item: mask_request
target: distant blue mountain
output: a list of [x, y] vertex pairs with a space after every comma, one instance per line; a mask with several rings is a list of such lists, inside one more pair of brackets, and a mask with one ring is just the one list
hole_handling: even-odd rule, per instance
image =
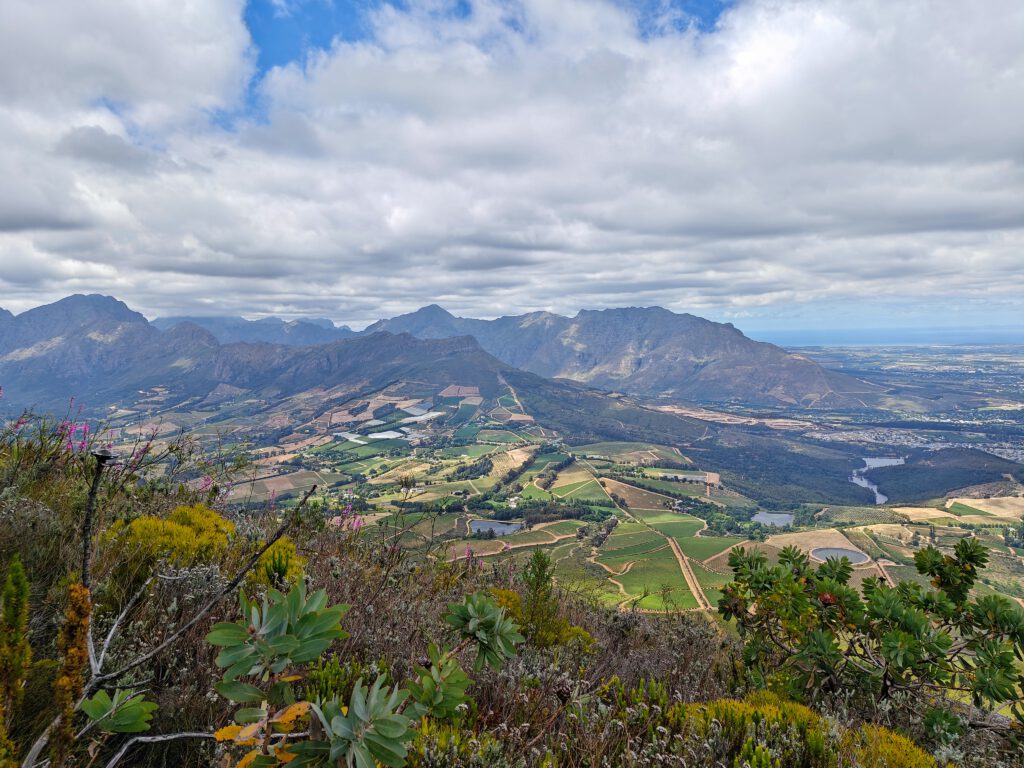
[[353, 336], [354, 332], [346, 326], [337, 327], [327, 318], [305, 318], [287, 321], [274, 317], [250, 320], [241, 317], [225, 316], [177, 316], [157, 318], [151, 324], [161, 330], [168, 330], [183, 323], [191, 323], [208, 331], [222, 344], [239, 342], [280, 344], [291, 346], [308, 346], [328, 343]]

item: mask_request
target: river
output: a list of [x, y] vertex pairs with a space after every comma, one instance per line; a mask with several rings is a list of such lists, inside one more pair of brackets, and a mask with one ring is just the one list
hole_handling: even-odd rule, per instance
[[876, 506], [888, 502], [888, 497], [881, 493], [877, 485], [866, 477], [866, 473], [872, 469], [881, 467], [902, 465], [906, 460], [902, 457], [863, 457], [865, 466], [854, 471], [849, 478], [851, 482], [874, 492]]

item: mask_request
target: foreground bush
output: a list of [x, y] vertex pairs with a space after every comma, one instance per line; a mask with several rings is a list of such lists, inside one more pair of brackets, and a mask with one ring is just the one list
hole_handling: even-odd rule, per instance
[[914, 554], [918, 572], [931, 579], [932, 590], [908, 581], [891, 588], [876, 578], [865, 579], [860, 593], [848, 584], [853, 571], [848, 559], [830, 559], [814, 568], [806, 554], [792, 546], [783, 549], [777, 566], [769, 567], [764, 553], [736, 548], [729, 557], [736, 579], [724, 588], [719, 610], [725, 618], [734, 619], [745, 641], [744, 657], [756, 680], [811, 702], [823, 695], [846, 691], [873, 702], [884, 703], [901, 694], [906, 705], [919, 707], [918, 718], [936, 728], [954, 724], [941, 710], [942, 702], [968, 701], [975, 707], [993, 711], [1003, 708], [1024, 724], [1024, 610], [999, 594], [972, 598], [970, 592], [989, 557], [983, 546], [974, 539], [961, 539], [949, 557], [930, 546]]

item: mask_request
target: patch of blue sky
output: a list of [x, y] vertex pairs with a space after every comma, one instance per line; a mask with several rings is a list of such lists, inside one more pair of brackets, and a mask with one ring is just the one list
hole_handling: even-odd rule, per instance
[[[249, 85], [244, 103], [239, 110], [219, 111], [209, 115], [212, 123], [230, 131], [239, 119], [260, 121], [264, 117], [259, 86], [265, 74], [275, 67], [286, 66], [294, 62], [303, 63], [312, 52], [329, 49], [335, 40], [354, 41], [366, 39], [371, 32], [369, 15], [387, 0], [248, 0], [243, 14], [253, 42], [255, 58], [255, 73]], [[702, 32], [712, 31], [720, 16], [737, 0], [613, 0], [635, 13], [640, 34], [646, 38], [695, 28]], [[468, 17], [473, 11], [473, 0], [451, 0], [440, 6], [440, 15], [458, 18]], [[414, 0], [390, 0], [390, 5], [406, 10]], [[514, 16], [508, 22], [515, 26]]]
[[721, 15], [734, 5], [737, 0], [617, 0], [620, 4], [629, 8], [636, 14], [639, 31], [642, 36], [646, 38], [694, 29], [699, 32], [705, 33], [713, 31]]
[[381, 5], [384, 0], [248, 0], [244, 12], [244, 20], [251, 36], [255, 60], [255, 72], [248, 85], [243, 102], [238, 109], [213, 111], [209, 116], [211, 123], [226, 130], [233, 130], [240, 120], [262, 122], [266, 117], [260, 86], [265, 75], [274, 68], [305, 62], [310, 53], [329, 49], [335, 40], [354, 41], [366, 38], [370, 31], [367, 19], [370, 12]]
[[[272, 68], [303, 60], [311, 50], [327, 50], [335, 39], [351, 41], [365, 38], [370, 32], [367, 16], [373, 10], [381, 6], [385, 0], [249, 0], [245, 9], [245, 20], [256, 50], [257, 80]], [[722, 13], [734, 4], [735, 0], [614, 0], [635, 12], [642, 35], [650, 35], [695, 27], [703, 32], [712, 30]], [[473, 0], [449, 0], [442, 15], [456, 18], [469, 16], [472, 12]], [[412, 0], [392, 0], [391, 4], [400, 9], [407, 8]]]
[[363, 39], [368, 34], [367, 13], [382, 4], [377, 0], [249, 0], [246, 6], [244, 17], [257, 52], [257, 80], [272, 68], [304, 60], [310, 51], [328, 49], [336, 38], [349, 41]]

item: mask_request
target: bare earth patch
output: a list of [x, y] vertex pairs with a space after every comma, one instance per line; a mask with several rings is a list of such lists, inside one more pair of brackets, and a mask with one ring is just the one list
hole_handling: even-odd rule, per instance
[[951, 516], [949, 512], [944, 510], [926, 507], [895, 507], [892, 511], [898, 514], [903, 515], [911, 522], [919, 522], [939, 518], [947, 518]]
[[666, 503], [671, 504], [672, 498], [648, 491], [607, 478], [600, 478], [606, 489], [609, 493], [614, 493], [623, 498], [630, 508], [641, 509], [660, 510], [665, 509]]
[[591, 480], [593, 476], [586, 470], [577, 464], [573, 464], [569, 468], [558, 474], [551, 488], [556, 488], [577, 483]]
[[780, 549], [786, 546], [795, 546], [808, 553], [817, 548], [841, 548], [848, 549], [868, 556], [857, 547], [841, 532], [835, 529], [819, 529], [808, 531], [774, 535], [767, 538], [767, 543]]
[[727, 550], [703, 561], [703, 565], [710, 570], [718, 573], [727, 574], [732, 574], [727, 561], [732, 550], [738, 547], [742, 547], [749, 552], [753, 550], [764, 552], [768, 558], [770, 564], [777, 562], [779, 551], [776, 547], [760, 542], [743, 541], [738, 543], [734, 546]]

